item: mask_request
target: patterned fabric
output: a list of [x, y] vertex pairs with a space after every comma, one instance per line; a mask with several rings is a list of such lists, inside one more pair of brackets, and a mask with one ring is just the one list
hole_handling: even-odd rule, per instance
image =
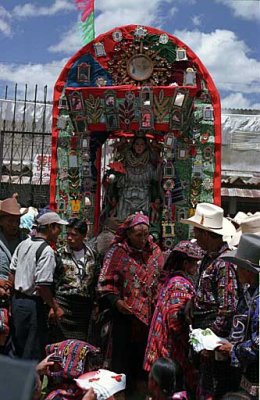
[[88, 332], [91, 313], [93, 301], [89, 299], [91, 298], [75, 295], [59, 295], [61, 294], [55, 296], [58, 303], [63, 310], [64, 311], [64, 315], [58, 326], [55, 324], [51, 326], [51, 339], [54, 341], [59, 341], [67, 339], [76, 339], [86, 341], [88, 338]]
[[84, 261], [83, 263], [75, 258], [71, 249], [67, 246], [61, 248], [58, 251], [59, 256], [62, 258], [62, 262], [64, 267], [64, 274], [59, 282], [59, 286], [56, 291], [57, 295], [61, 294], [64, 295], [77, 295], [85, 297], [90, 297], [93, 295], [94, 287], [94, 280], [96, 276], [97, 272], [97, 265], [95, 253], [89, 246], [85, 245], [85, 250]]
[[[233, 265], [229, 262], [225, 261], [220, 257], [224, 252], [228, 250], [228, 246], [224, 245], [218, 253], [210, 254], [205, 256], [201, 264], [194, 302], [195, 324], [194, 326], [204, 328], [201, 324], [207, 315], [211, 314], [211, 320], [205, 328], [207, 327], [211, 328], [214, 333], [219, 336], [224, 337], [228, 336], [231, 326], [232, 318], [236, 310], [238, 299], [238, 287], [235, 269]], [[196, 321], [196, 318], [201, 319], [201, 321]]]
[[117, 297], [125, 300], [128, 305], [132, 307], [132, 311], [135, 316], [146, 325], [150, 323], [152, 315], [152, 306], [155, 304], [158, 292], [158, 280], [163, 266], [164, 260], [162, 253], [159, 247], [149, 238], [145, 248], [139, 251], [130, 247], [126, 240], [121, 243], [116, 243], [110, 248], [106, 254], [100, 275], [98, 285], [98, 290], [101, 296], [108, 294], [113, 294]]
[[185, 254], [189, 257], [195, 259], [202, 259], [204, 254], [205, 254], [202, 249], [198, 246], [196, 242], [193, 242], [189, 240], [184, 240], [182, 241], [181, 241], [175, 246], [173, 250], [174, 252], [177, 251]]
[[85, 342], [77, 340], [70, 340], [72, 339], [57, 343], [50, 344], [46, 346], [46, 354], [47, 356], [53, 353], [56, 355], [60, 356], [62, 360], [61, 365], [61, 370], [57, 375], [63, 378], [70, 379], [74, 379], [78, 377], [85, 372], [85, 367], [86, 359], [88, 354], [96, 354], [100, 351], [95, 347]]
[[[96, 356], [99, 352], [99, 350], [93, 346], [85, 342], [77, 340], [68, 340], [58, 343], [50, 344], [46, 346], [46, 355], [49, 355], [53, 353], [61, 358], [61, 363], [55, 363], [55, 366], [59, 366], [53, 371], [49, 371], [48, 374], [49, 385], [53, 389], [48, 395], [45, 400], [68, 400], [73, 399], [78, 400], [82, 399], [83, 391], [77, 387], [76, 383], [73, 380], [92, 368], [89, 358], [90, 355]], [[87, 356], [88, 358], [88, 362], [86, 366]]]
[[[200, 328], [204, 329], [208, 327], [218, 336], [223, 337], [227, 337], [231, 328], [232, 318], [236, 310], [238, 299], [238, 287], [235, 269], [232, 263], [222, 260], [221, 256], [229, 247], [225, 244], [218, 252], [207, 254], [203, 259], [200, 268], [195, 297], [194, 298], [194, 315], [193, 328]], [[198, 395], [200, 399], [208, 399], [216, 397], [220, 398], [225, 393], [231, 390], [233, 384], [232, 380], [227, 380], [226, 376], [233, 373], [229, 360], [223, 361], [216, 361], [214, 357], [214, 352], [208, 359], [200, 357], [199, 372], [200, 378], [198, 388]]]
[[7, 337], [9, 334], [9, 319], [8, 310], [5, 308], [1, 307], [0, 310], [0, 346], [4, 345], [5, 342]]
[[144, 369], [149, 372], [153, 364], [159, 357], [165, 357], [177, 360], [182, 368], [186, 385], [190, 389], [195, 390], [196, 381], [194, 368], [189, 361], [188, 356], [189, 347], [188, 344], [188, 327], [184, 319], [182, 312], [186, 303], [194, 294], [194, 288], [192, 283], [186, 277], [181, 276], [180, 272], [177, 272], [162, 289], [160, 293], [151, 324], [144, 361]]
[[[247, 290], [239, 303], [236, 314], [233, 320], [233, 324], [230, 336], [230, 342], [234, 344], [231, 354], [231, 365], [238, 367], [243, 368], [244, 372], [244, 376], [248, 382], [259, 388], [259, 309], [259, 288], [257, 287], [256, 291], [250, 295], [249, 290]], [[248, 389], [245, 386], [244, 389]]]

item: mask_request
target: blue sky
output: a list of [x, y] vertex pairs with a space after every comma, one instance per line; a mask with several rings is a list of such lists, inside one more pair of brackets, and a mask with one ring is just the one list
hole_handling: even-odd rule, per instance
[[[260, 0], [109, 0], [96, 0], [96, 35], [105, 32], [113, 27], [130, 24], [151, 25], [173, 34], [188, 45], [199, 56], [214, 80], [219, 90], [223, 107], [260, 109]], [[31, 96], [36, 83], [40, 98], [44, 85], [48, 85], [48, 92], [51, 100], [53, 86], [64, 64], [81, 46], [81, 35], [79, 25], [79, 14], [75, 7], [73, 0], [1, 0], [0, 11], [0, 98], [4, 96], [4, 90], [6, 83], [12, 89], [16, 82], [21, 90], [27, 82]]]

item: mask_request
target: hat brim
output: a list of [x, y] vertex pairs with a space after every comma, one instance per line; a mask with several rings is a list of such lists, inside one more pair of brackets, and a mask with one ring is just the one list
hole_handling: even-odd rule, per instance
[[66, 220], [62, 220], [58, 222], [55, 222], [60, 225], [69, 225], [69, 222], [65, 221]]
[[192, 217], [188, 219], [181, 219], [181, 223], [190, 225], [197, 228], [216, 233], [217, 234], [223, 236], [234, 236], [236, 232], [236, 230], [233, 224], [227, 218], [223, 217], [223, 225], [221, 229], [211, 228], [199, 223], [195, 220], [195, 216]]
[[238, 266], [239, 267], [251, 272], [258, 273], [260, 273], [260, 267], [259, 267], [247, 260], [242, 259], [238, 257], [236, 257], [236, 254], [237, 250], [232, 250], [234, 251], [231, 251], [222, 256], [221, 259], [228, 261]]
[[0, 216], [9, 216], [7, 215], [12, 216], [21, 216], [25, 214], [26, 212], [23, 214], [20, 213], [20, 211], [14, 212], [8, 212], [1, 210], [0, 211]]

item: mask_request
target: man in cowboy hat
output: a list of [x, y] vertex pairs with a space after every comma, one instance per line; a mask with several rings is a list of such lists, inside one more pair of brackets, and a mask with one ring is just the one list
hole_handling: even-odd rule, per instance
[[26, 359], [34, 359], [39, 360], [44, 357], [44, 348], [47, 343], [48, 329], [47, 323], [48, 319], [48, 313], [46, 309], [46, 305], [50, 307], [53, 318], [57, 321], [63, 316], [63, 311], [56, 301], [53, 295], [54, 273], [57, 265], [54, 251], [49, 244], [50, 242], [55, 243], [61, 231], [61, 226], [69, 223], [61, 218], [57, 213], [50, 211], [42, 215], [36, 219], [36, 234], [21, 243], [16, 249], [10, 265], [11, 271], [15, 273], [14, 286], [15, 291], [12, 300], [12, 308], [13, 322], [15, 330], [14, 341], [18, 357]]
[[7, 199], [0, 201], [0, 279], [7, 280], [10, 272], [10, 264], [12, 255], [15, 249], [22, 239], [21, 233], [19, 229], [20, 219], [20, 207], [15, 198], [7, 198]]
[[252, 234], [242, 234], [237, 250], [228, 253], [223, 258], [237, 265], [238, 278], [241, 284], [244, 285], [244, 293], [240, 299], [236, 314], [233, 319], [233, 326], [229, 338], [229, 342], [223, 342], [218, 349], [221, 352], [230, 356], [232, 365], [239, 368], [244, 372], [239, 386], [252, 396], [257, 397], [259, 393], [259, 283], [260, 261], [260, 235]]
[[[201, 203], [196, 206], [195, 214], [191, 218], [182, 220], [183, 223], [191, 225], [198, 244], [206, 253], [200, 266], [192, 307], [190, 303], [185, 310], [186, 317], [192, 325], [193, 328], [209, 328], [218, 336], [223, 337], [227, 337], [230, 331], [231, 327], [232, 318], [236, 309], [238, 298], [237, 278], [234, 266], [228, 261], [223, 260], [222, 255], [228, 250], [228, 246], [225, 241], [225, 237], [232, 237], [236, 231], [232, 223], [226, 218], [224, 218], [224, 213], [222, 208], [210, 203]], [[225, 375], [230, 373], [228, 362], [215, 360], [215, 353], [204, 350], [199, 355], [199, 363], [200, 379], [199, 390], [201, 398], [205, 396], [211, 396], [215, 398], [221, 397], [228, 390], [234, 389], [230, 378], [228, 381]]]

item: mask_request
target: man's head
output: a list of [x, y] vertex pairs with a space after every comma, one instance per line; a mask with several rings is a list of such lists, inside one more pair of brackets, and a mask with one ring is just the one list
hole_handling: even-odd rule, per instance
[[187, 224], [193, 226], [194, 231], [194, 235], [197, 240], [198, 245], [205, 251], [213, 251], [218, 249], [225, 240], [224, 237], [231, 237], [235, 234], [236, 230], [232, 223], [228, 219], [224, 217], [224, 212], [222, 208], [213, 204], [207, 203], [199, 203], [196, 207], [194, 215], [190, 218], [181, 220], [182, 223]]
[[8, 198], [0, 202], [0, 226], [4, 235], [8, 241], [8, 239], [10, 239], [15, 238], [19, 232], [20, 216], [20, 207], [16, 199], [14, 198]]
[[229, 261], [236, 265], [237, 265], [237, 269], [239, 281], [243, 284], [247, 283], [252, 284], [258, 282], [260, 270], [260, 236], [255, 234], [242, 234], [239, 244], [237, 249], [229, 252], [222, 258]]
[[60, 233], [61, 233], [62, 225], [68, 225], [68, 222], [60, 218], [58, 214], [52, 211], [48, 212], [47, 212], [36, 219], [36, 231], [42, 235], [46, 240], [56, 243], [57, 240]]
[[68, 221], [67, 230], [67, 242], [71, 249], [76, 251], [80, 250], [84, 247], [84, 243], [88, 231], [88, 227], [86, 221], [82, 221], [77, 218], [72, 218]]

